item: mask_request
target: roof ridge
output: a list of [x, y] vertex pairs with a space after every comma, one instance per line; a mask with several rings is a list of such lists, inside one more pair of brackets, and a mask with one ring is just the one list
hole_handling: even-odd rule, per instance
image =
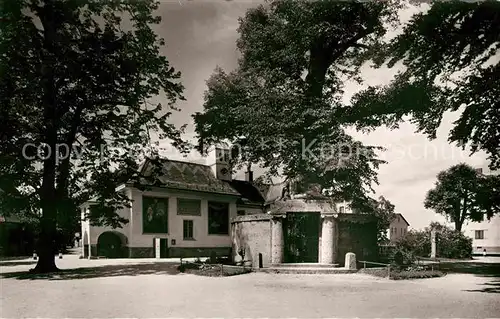
[[[170, 159], [166, 157], [164, 157], [156, 159], [162, 161], [167, 161], [181, 163], [185, 164], [196, 165], [206, 167], [210, 167], [209, 165], [193, 162], [177, 160], [173, 159]], [[147, 160], [155, 160], [155, 159], [148, 157]]]
[[397, 215], [401, 216], [401, 217], [405, 222], [409, 227], [411, 225], [409, 223], [403, 215], [402, 213], [395, 213], [396, 217]]

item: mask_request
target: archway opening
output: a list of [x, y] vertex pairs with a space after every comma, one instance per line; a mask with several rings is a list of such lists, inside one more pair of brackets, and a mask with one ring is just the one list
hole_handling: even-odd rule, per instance
[[126, 241], [126, 237], [122, 234], [115, 232], [108, 231], [110, 232], [105, 232], [100, 235], [98, 239], [97, 248], [97, 252], [98, 256], [101, 256], [109, 258], [121, 258], [126, 257], [125, 255]]
[[284, 231], [284, 244], [285, 242], [284, 259], [285, 263], [318, 263], [319, 245], [319, 239], [321, 220], [320, 212], [293, 212], [287, 214], [286, 218], [283, 225]]

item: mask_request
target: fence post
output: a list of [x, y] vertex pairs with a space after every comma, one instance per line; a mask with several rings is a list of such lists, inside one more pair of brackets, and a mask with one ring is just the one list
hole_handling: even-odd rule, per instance
[[221, 277], [223, 277], [223, 264], [221, 264]]
[[386, 278], [390, 279], [391, 267], [389, 264], [388, 269], [388, 277]]

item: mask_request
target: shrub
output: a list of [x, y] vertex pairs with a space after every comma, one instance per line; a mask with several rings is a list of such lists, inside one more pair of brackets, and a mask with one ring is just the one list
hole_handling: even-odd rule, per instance
[[438, 236], [437, 249], [438, 256], [447, 258], [460, 259], [470, 259], [472, 256], [472, 239], [467, 237], [462, 233], [447, 228], [440, 232]]
[[419, 231], [411, 230], [402, 238], [396, 243], [396, 251], [404, 251], [408, 254], [415, 256], [429, 256], [431, 251], [430, 234], [425, 231]]
[[430, 257], [431, 251], [431, 230], [436, 228], [437, 234], [437, 255], [440, 257], [455, 259], [464, 259], [472, 257], [472, 240], [463, 234], [443, 225], [434, 222], [431, 226], [422, 231], [415, 231], [413, 230], [407, 233], [401, 240], [396, 243], [396, 251], [401, 251], [403, 255], [407, 254], [416, 257]]
[[406, 266], [413, 264], [415, 260], [416, 259], [414, 254], [409, 250], [405, 248], [399, 247], [398, 247], [393, 251], [390, 261], [391, 259], [391, 265], [393, 268], [400, 269], [404, 268]]
[[[442, 277], [446, 274], [440, 271], [426, 270], [421, 267], [412, 267], [405, 270], [399, 270], [391, 269], [390, 275], [389, 279], [396, 280], [421, 279], [428, 278]], [[363, 273], [378, 277], [387, 278], [388, 272], [388, 268], [374, 268], [370, 269], [361, 269], [359, 273]]]
[[195, 269], [200, 269], [200, 265], [193, 263], [184, 263], [178, 266], [178, 270], [181, 272], [185, 272], [186, 270]]
[[403, 271], [395, 272], [391, 273], [390, 279], [398, 280], [413, 279], [433, 278], [437, 277], [441, 277], [445, 275], [445, 273], [439, 271], [425, 270], [407, 270]]

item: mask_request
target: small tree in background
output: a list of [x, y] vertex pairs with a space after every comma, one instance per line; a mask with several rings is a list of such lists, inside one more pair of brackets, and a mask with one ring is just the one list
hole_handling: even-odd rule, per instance
[[[389, 241], [387, 234], [387, 230], [390, 226], [391, 221], [395, 218], [395, 205], [383, 196], [379, 196], [378, 200], [372, 199], [368, 200], [368, 206], [361, 208], [363, 212], [369, 212], [377, 217], [377, 242], [379, 245], [383, 244], [387, 244]], [[359, 208], [354, 207], [355, 210], [359, 210]]]
[[471, 166], [464, 164], [458, 164], [438, 174], [436, 183], [434, 188], [429, 191], [424, 202], [425, 208], [429, 208], [434, 210], [439, 214], [444, 215], [447, 219], [455, 224], [455, 231], [461, 231], [463, 225], [466, 220], [475, 221], [482, 221], [485, 217], [489, 219], [500, 211], [500, 178], [495, 176], [487, 176], [480, 174]]

